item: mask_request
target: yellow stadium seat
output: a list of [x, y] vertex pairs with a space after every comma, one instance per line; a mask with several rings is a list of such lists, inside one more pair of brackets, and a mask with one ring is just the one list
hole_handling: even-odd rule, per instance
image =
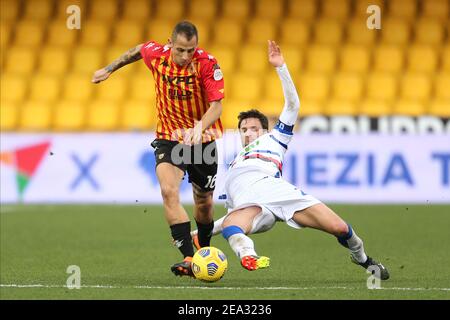
[[333, 82], [333, 86], [332, 95], [335, 99], [347, 101], [352, 102], [356, 102], [361, 98], [363, 90], [363, 81], [362, 76], [352, 73], [337, 73], [334, 77]]
[[251, 5], [250, 0], [229, 0], [227, 1], [223, 1], [222, 4], [223, 5], [222, 10], [222, 17], [225, 18], [230, 19], [230, 18], [235, 20], [242, 21], [246, 20], [249, 16], [251, 8]]
[[350, 11], [351, 7], [349, 6], [351, 5], [350, 0], [323, 0], [322, 3], [322, 17], [327, 18], [337, 19], [342, 21], [348, 18]]
[[68, 69], [69, 65], [69, 51], [58, 47], [44, 47], [42, 50], [40, 55], [39, 72], [46, 74], [57, 75], [65, 75]]
[[142, 23], [146, 23], [151, 15], [152, 9], [151, 2], [147, 0], [128, 0], [123, 2], [124, 5], [123, 10], [123, 19], [137, 22]]
[[307, 52], [307, 70], [313, 72], [319, 72], [330, 73], [335, 70], [336, 62], [336, 53], [334, 49], [330, 47], [326, 46], [317, 45], [309, 46], [309, 50]]
[[5, 68], [6, 72], [19, 74], [20, 75], [27, 75], [32, 74], [36, 67], [36, 58], [37, 54], [28, 48], [20, 46], [14, 46], [6, 49], [6, 63]]
[[213, 46], [215, 47], [210, 47], [208, 52], [216, 58], [220, 67], [224, 74], [226, 80], [227, 78], [227, 74], [231, 74], [235, 69], [236, 63], [236, 53], [233, 49], [220, 46]]
[[367, 10], [369, 6], [374, 5], [378, 6], [380, 9], [382, 15], [384, 12], [384, 1], [382, 0], [359, 0], [355, 1], [355, 16], [359, 18], [362, 18], [367, 19], [368, 15]]
[[80, 73], [87, 73], [91, 74], [100, 68], [104, 67], [103, 62], [103, 52], [99, 49], [91, 47], [80, 46], [75, 49], [73, 55], [73, 71]]
[[30, 96], [32, 100], [41, 101], [50, 103], [56, 101], [59, 97], [61, 90], [60, 78], [55, 76], [41, 74], [37, 74], [31, 79], [30, 84]]
[[36, 20], [40, 20], [44, 21], [49, 19], [51, 16], [53, 12], [53, 1], [51, 0], [32, 0], [30, 1], [26, 1], [24, 4], [25, 8], [24, 13], [24, 17], [25, 19]]
[[399, 73], [403, 68], [405, 63], [404, 50], [398, 46], [390, 45], [380, 45], [375, 49], [374, 54], [374, 68], [373, 66], [374, 71]]
[[17, 18], [19, 13], [20, 7], [19, 9], [20, 3], [20, 2], [16, 0], [3, 0], [1, 1], [0, 2], [0, 20], [3, 22], [8, 22], [15, 21]]
[[324, 113], [323, 103], [320, 102], [316, 100], [303, 99], [303, 97], [301, 93], [300, 94], [300, 100], [301, 98], [299, 116], [302, 117], [312, 116], [316, 115], [320, 115]]
[[1, 86], [1, 91], [0, 89], [1, 97], [1, 105], [7, 101], [17, 103], [22, 101], [26, 96], [28, 92], [28, 84], [25, 77], [20, 76], [16, 74], [2, 73], [0, 82]]
[[239, 69], [240, 71], [252, 73], [252, 75], [262, 76], [269, 66], [269, 64], [267, 61], [267, 46], [253, 46], [249, 45], [249, 46], [242, 47], [239, 53], [240, 65]]
[[369, 99], [367, 99], [362, 101], [359, 105], [360, 105], [359, 112], [361, 115], [365, 115], [371, 117], [377, 117], [386, 116], [391, 114], [391, 105], [390, 103], [383, 100]]
[[441, 44], [444, 38], [444, 30], [442, 22], [438, 20], [427, 18], [429, 19], [422, 19], [418, 22], [414, 23], [415, 29], [415, 42], [419, 44], [439, 46]]
[[281, 25], [280, 43], [283, 47], [286, 45], [290, 45], [302, 47], [309, 44], [310, 32], [310, 28], [309, 24], [305, 23], [305, 22], [294, 19], [289, 19], [284, 21], [283, 21]]
[[435, 71], [438, 61], [437, 52], [431, 46], [423, 45], [414, 45], [409, 47], [407, 51], [408, 53], [408, 71], [415, 72], [421, 72], [430, 73]]
[[240, 112], [248, 110], [256, 107], [256, 103], [245, 100], [225, 99], [223, 103], [223, 112], [221, 118], [224, 128], [231, 130], [231, 129], [236, 130], [238, 123], [238, 116]]
[[355, 102], [349, 101], [347, 100], [333, 99], [331, 100], [325, 104], [324, 109], [324, 114], [329, 116], [344, 115], [355, 115], [357, 114], [357, 110]]
[[234, 75], [232, 79], [229, 79], [230, 85], [229, 83], [230, 91], [230, 98], [232, 99], [246, 101], [255, 102], [261, 97], [262, 89], [261, 76], [254, 74], [245, 74], [239, 73]]
[[399, 100], [393, 104], [392, 113], [398, 115], [417, 116], [421, 116], [425, 114], [426, 112], [426, 107], [424, 103], [420, 101], [418, 101], [414, 99], [401, 99]]
[[[56, 14], [57, 18], [65, 21], [66, 20], [68, 16], [67, 9], [71, 6], [76, 6], [80, 9], [81, 21], [82, 24], [86, 17], [87, 18], [86, 14], [89, 10], [88, 9], [89, 0], [56, 0], [55, 3], [57, 7], [56, 12], [57, 10]], [[70, 11], [71, 13], [72, 15], [72, 11]]]
[[51, 129], [52, 121], [52, 106], [46, 102], [38, 101], [33, 101], [29, 100], [22, 107], [21, 111], [20, 124], [20, 129], [26, 131], [48, 131]]
[[2, 132], [5, 131], [13, 131], [16, 129], [18, 121], [19, 113], [19, 108], [13, 103], [9, 101], [2, 101], [0, 108], [0, 129]]
[[282, 105], [284, 101], [284, 96], [282, 86], [278, 74], [274, 71], [268, 74], [268, 75], [264, 77], [265, 84], [264, 85], [264, 99], [278, 101], [279, 106], [280, 104]]
[[257, 106], [257, 109], [268, 117], [277, 117], [277, 119], [282, 111], [284, 105], [284, 101], [283, 98], [279, 99], [278, 98], [274, 99], [266, 98], [267, 99], [262, 99], [258, 101], [255, 105]]
[[54, 129], [60, 131], [80, 131], [84, 129], [86, 121], [86, 107], [82, 102], [78, 101], [70, 101], [62, 100], [55, 105], [54, 113], [53, 126]]
[[0, 46], [2, 57], [4, 54], [4, 52], [3, 52], [9, 44], [11, 36], [11, 26], [6, 23], [3, 21], [1, 21], [0, 28]]
[[450, 101], [450, 73], [448, 72], [446, 73], [441, 73], [436, 77], [435, 82], [435, 94], [436, 98], [440, 99], [444, 99], [448, 101]]
[[388, 8], [388, 12], [389, 16], [397, 18], [412, 19], [416, 17], [418, 9], [417, 6], [417, 1], [415, 0], [397, 0], [393, 1], [387, 1]]
[[42, 42], [44, 37], [44, 33], [45, 29], [43, 24], [39, 22], [35, 21], [24, 20], [17, 23], [15, 29], [15, 45], [27, 47], [32, 48], [36, 48], [40, 46]]
[[175, 20], [182, 18], [186, 11], [184, 7], [184, 1], [180, 0], [167, 0], [163, 1], [157, 1], [155, 2], [156, 6], [156, 16], [157, 18], [168, 19], [177, 19]]
[[276, 25], [273, 23], [268, 23], [266, 19], [258, 18], [259, 19], [254, 19], [249, 22], [247, 26], [247, 43], [258, 45], [266, 45], [268, 39], [272, 39], [272, 40], [276, 38]]
[[431, 83], [430, 78], [422, 74], [408, 73], [403, 75], [400, 86], [401, 90], [400, 91], [400, 97], [406, 100], [413, 100], [418, 102], [422, 102], [426, 101], [430, 97], [431, 89]]
[[332, 19], [321, 19], [316, 22], [315, 27], [314, 33], [315, 43], [322, 45], [330, 45], [335, 46], [341, 43], [343, 36], [343, 30], [342, 25], [339, 21]]
[[[376, 29], [370, 30], [372, 29], [367, 28], [366, 19], [368, 18], [355, 18], [350, 21], [347, 25], [347, 43], [350, 44], [363, 45], [367, 47], [374, 45], [381, 31]], [[383, 24], [382, 27], [383, 29]]]
[[63, 20], [56, 20], [51, 22], [48, 27], [48, 35], [47, 39], [46, 44], [52, 46], [59, 46], [67, 48], [74, 46], [78, 38], [82, 31], [75, 29], [68, 29], [66, 25], [66, 20], [62, 19]]
[[289, 70], [294, 80], [296, 80], [297, 73], [298, 73], [303, 70], [304, 66], [304, 58], [303, 51], [299, 50], [298, 47], [290, 45], [286, 45], [281, 47], [282, 53], [284, 58], [288, 65]]
[[64, 77], [63, 90], [63, 98], [66, 100], [75, 101], [86, 102], [90, 100], [93, 94], [94, 88], [99, 84], [94, 84], [91, 82], [92, 74], [70, 74], [66, 77]]
[[387, 18], [386, 21], [383, 21], [381, 27], [381, 42], [384, 44], [402, 45], [406, 45], [410, 41], [411, 35], [411, 30], [410, 25], [407, 21], [399, 19], [393, 18]]
[[319, 2], [315, 0], [290, 0], [288, 2], [287, 13], [289, 18], [297, 19], [303, 21], [311, 21], [315, 19], [317, 15]]
[[422, 1], [422, 14], [424, 17], [428, 17], [434, 19], [438, 19], [442, 21], [444, 21], [448, 19], [449, 13], [449, 8], [450, 4], [449, 4], [448, 0], [425, 0], [427, 1]]
[[379, 101], [384, 101], [389, 102], [393, 101], [396, 97], [398, 93], [398, 81], [396, 77], [390, 73], [376, 72], [369, 75], [367, 79], [367, 90], [366, 95], [368, 99]]
[[296, 86], [302, 103], [303, 99], [313, 101], [321, 102], [328, 98], [329, 93], [330, 89], [330, 84], [329, 77], [323, 74], [317, 73], [303, 73], [299, 78], [297, 86]]
[[89, 15], [90, 20], [99, 21], [105, 21], [111, 22], [115, 21], [118, 15], [119, 6], [117, 0], [89, 0], [88, 2], [90, 6]]
[[125, 46], [134, 47], [139, 44], [145, 42], [145, 38], [143, 32], [143, 26], [140, 22], [132, 20], [122, 20], [115, 24], [114, 23], [113, 43], [118, 46]]
[[441, 53], [442, 67], [442, 71], [450, 72], [450, 44], [449, 44], [442, 49]]
[[112, 75], [108, 80], [100, 83], [96, 85], [97, 92], [97, 96], [100, 100], [109, 101], [107, 100], [115, 101], [119, 102], [124, 99], [128, 91], [127, 83], [125, 78], [119, 77], [116, 75]]
[[189, 2], [189, 16], [190, 20], [197, 20], [201, 19], [205, 20], [209, 22], [214, 19], [217, 15], [218, 9], [218, 4], [217, 0], [193, 0]]
[[217, 45], [236, 48], [242, 45], [243, 39], [243, 27], [237, 22], [233, 20], [229, 19], [220, 19], [214, 23], [213, 27], [214, 31], [214, 44]]
[[154, 129], [156, 125], [156, 110], [155, 106], [147, 101], [137, 100], [130, 100], [125, 103], [122, 107], [121, 128], [127, 130], [147, 130]]
[[147, 34], [147, 39], [145, 40], [152, 40], [164, 45], [171, 36], [176, 23], [171, 20], [165, 19], [152, 19], [150, 22]]
[[84, 22], [83, 26], [81, 29], [81, 35], [80, 44], [85, 46], [89, 46], [102, 47], [107, 45], [110, 41], [110, 26], [106, 22], [99, 20], [92, 20]]
[[209, 46], [209, 43], [211, 39], [211, 23], [206, 21], [207, 20], [199, 19], [194, 19], [189, 21], [191, 22], [196, 26], [198, 34], [199, 47], [204, 48]]
[[155, 89], [155, 82], [152, 76], [150, 75], [143, 75], [135, 76], [130, 79], [129, 90], [129, 98], [133, 100], [141, 100], [146, 102], [150, 106], [154, 107], [155, 105], [156, 92]]
[[281, 18], [284, 14], [283, 2], [281, 1], [265, 0], [260, 0], [255, 2], [255, 17], [264, 19], [266, 20], [275, 21]]
[[88, 107], [87, 123], [87, 127], [89, 130], [102, 131], [111, 131], [119, 129], [119, 122], [120, 112], [119, 105], [115, 102], [107, 100], [108, 101], [98, 100], [94, 100]]
[[445, 118], [450, 118], [450, 99], [436, 99], [431, 102], [429, 108], [429, 114]]
[[340, 54], [340, 68], [342, 71], [349, 72], [363, 73], [367, 72], [371, 62], [370, 57], [370, 53], [368, 49], [364, 46], [360, 45], [347, 45], [342, 48]]

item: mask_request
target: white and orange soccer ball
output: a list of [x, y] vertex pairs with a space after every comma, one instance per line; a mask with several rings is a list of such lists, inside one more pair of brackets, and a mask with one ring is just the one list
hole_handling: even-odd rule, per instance
[[198, 279], [207, 282], [214, 282], [220, 280], [224, 275], [227, 269], [228, 263], [226, 255], [219, 249], [215, 247], [204, 247], [197, 251], [194, 255], [192, 259], [191, 265], [194, 276]]

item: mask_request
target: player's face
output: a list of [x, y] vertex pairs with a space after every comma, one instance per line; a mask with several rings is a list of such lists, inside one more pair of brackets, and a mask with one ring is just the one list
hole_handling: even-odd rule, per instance
[[258, 118], [249, 118], [242, 120], [239, 130], [240, 132], [241, 140], [242, 144], [244, 147], [251, 143], [255, 140], [260, 136], [264, 134], [264, 130], [260, 121]]
[[175, 63], [180, 66], [185, 66], [190, 63], [197, 47], [197, 39], [194, 35], [189, 41], [183, 34], [178, 34], [176, 40], [169, 39], [169, 44], [172, 48], [172, 58]]

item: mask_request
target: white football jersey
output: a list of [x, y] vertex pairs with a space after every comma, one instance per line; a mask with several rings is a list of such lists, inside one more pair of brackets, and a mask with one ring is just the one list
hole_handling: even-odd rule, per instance
[[241, 150], [229, 167], [229, 172], [239, 168], [241, 172], [246, 166], [250, 170], [258, 170], [275, 177], [280, 177], [282, 174], [284, 156], [288, 148], [288, 145], [291, 140], [293, 135], [292, 130], [293, 126], [288, 126], [279, 121], [273, 130], [261, 136]]

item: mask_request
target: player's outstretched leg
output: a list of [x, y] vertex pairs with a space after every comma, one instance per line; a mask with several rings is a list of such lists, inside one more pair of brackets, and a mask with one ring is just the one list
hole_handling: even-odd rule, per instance
[[229, 243], [234, 252], [241, 260], [241, 265], [246, 269], [250, 271], [269, 267], [270, 263], [270, 258], [263, 256], [258, 256], [255, 250], [253, 241], [245, 233], [249, 233], [252, 227], [253, 220], [261, 211], [261, 207], [254, 206], [235, 211], [229, 215], [224, 220], [222, 234]]
[[367, 269], [371, 270], [373, 274], [383, 280], [389, 279], [389, 272], [382, 264], [367, 256], [364, 250], [363, 242], [356, 234], [352, 227], [343, 221], [340, 217], [324, 204], [320, 203], [295, 213], [293, 219], [300, 225], [313, 228], [327, 232], [336, 236], [340, 244], [350, 250], [352, 263], [353, 262]]

